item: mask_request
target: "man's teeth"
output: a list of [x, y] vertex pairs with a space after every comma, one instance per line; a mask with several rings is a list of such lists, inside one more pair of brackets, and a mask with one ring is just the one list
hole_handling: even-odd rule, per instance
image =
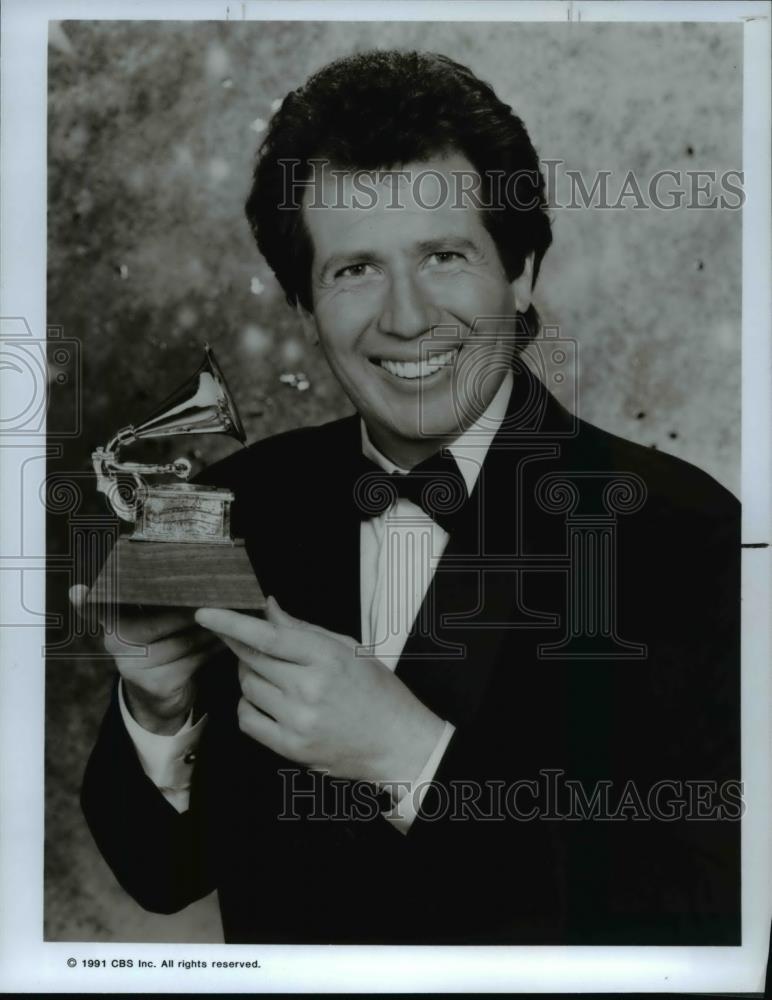
[[398, 362], [382, 359], [378, 362], [390, 373], [401, 378], [410, 379], [423, 378], [435, 373], [442, 367], [449, 365], [453, 360], [457, 350], [453, 349], [441, 354], [434, 354], [422, 362]]

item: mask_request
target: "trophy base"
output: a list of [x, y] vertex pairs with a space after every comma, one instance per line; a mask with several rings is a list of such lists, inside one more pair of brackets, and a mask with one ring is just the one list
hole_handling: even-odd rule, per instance
[[262, 610], [266, 602], [255, 576], [243, 543], [186, 543], [135, 541], [123, 536], [116, 542], [88, 596], [88, 603], [93, 604], [228, 608], [234, 610]]

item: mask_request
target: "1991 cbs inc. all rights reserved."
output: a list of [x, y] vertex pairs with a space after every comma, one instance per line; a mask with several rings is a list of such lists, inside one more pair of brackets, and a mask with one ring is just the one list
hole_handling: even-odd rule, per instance
[[259, 960], [208, 960], [180, 959], [167, 958], [156, 961], [147, 959], [117, 958], [110, 959], [102, 958], [83, 958], [79, 960], [72, 958], [67, 959], [67, 965], [71, 968], [99, 969], [103, 968], [122, 969], [157, 969], [258, 969], [262, 967]]

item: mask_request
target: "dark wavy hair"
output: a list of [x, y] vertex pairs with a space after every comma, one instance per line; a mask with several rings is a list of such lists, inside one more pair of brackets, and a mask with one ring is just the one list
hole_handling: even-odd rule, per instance
[[462, 153], [481, 176], [483, 202], [501, 206], [480, 209], [511, 281], [521, 273], [527, 256], [534, 252], [534, 280], [552, 237], [543, 179], [537, 155], [522, 120], [466, 67], [440, 54], [410, 51], [374, 50], [335, 60], [316, 73], [300, 88], [289, 93], [271, 120], [259, 153], [245, 211], [258, 246], [277, 277], [291, 305], [299, 303], [311, 312], [311, 243], [298, 206], [278, 208], [287, 204], [286, 162], [293, 162], [294, 183], [311, 177], [310, 160], [323, 160], [342, 170], [386, 170], [454, 151]]

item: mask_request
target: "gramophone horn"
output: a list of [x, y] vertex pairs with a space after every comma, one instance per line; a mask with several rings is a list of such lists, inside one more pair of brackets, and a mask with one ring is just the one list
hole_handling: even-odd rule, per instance
[[195, 374], [183, 384], [155, 411], [138, 426], [131, 428], [133, 439], [155, 438], [166, 436], [199, 433], [223, 433], [235, 438], [243, 445], [247, 439], [235, 404], [219, 366], [209, 345], [205, 344], [205, 355], [203, 363]]

